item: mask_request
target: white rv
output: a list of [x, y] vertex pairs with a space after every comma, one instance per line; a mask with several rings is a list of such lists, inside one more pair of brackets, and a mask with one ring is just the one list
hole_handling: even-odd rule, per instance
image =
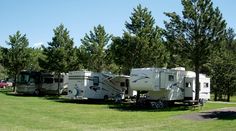
[[[131, 72], [130, 81], [130, 85], [131, 89], [139, 91], [147, 91], [146, 96], [148, 100], [164, 100], [169, 101], [190, 100], [194, 100], [195, 96], [195, 73], [190, 71], [185, 71], [185, 69], [181, 67], [181, 68], [166, 69], [160, 68], [140, 68], [132, 69]], [[202, 74], [200, 74], [200, 98], [206, 99], [210, 99], [210, 78], [209, 78]]]
[[[196, 76], [195, 72], [191, 71], [186, 71], [185, 74], [185, 82], [184, 95], [185, 99], [190, 100], [194, 100], [195, 96], [195, 86], [196, 88], [195, 84]], [[204, 74], [200, 74], [199, 77], [200, 86], [199, 97], [200, 98], [207, 100], [211, 99], [210, 98], [210, 78], [208, 77]]]
[[129, 83], [129, 76], [121, 75], [115, 75], [107, 73], [99, 73], [88, 71], [72, 71], [70, 72], [69, 73], [69, 78], [68, 93], [67, 93], [69, 98], [72, 99], [111, 99], [109, 98], [116, 99], [120, 99], [125, 96], [124, 95], [125, 90], [127, 90]]
[[19, 76], [17, 80], [16, 91], [17, 93], [30, 94], [38, 95], [41, 94], [54, 94], [52, 95], [58, 94], [58, 81], [60, 81], [60, 85], [59, 86], [60, 90], [60, 94], [64, 92], [63, 91], [67, 89], [68, 83], [68, 74], [62, 73], [60, 79], [52, 73], [46, 73], [31, 71], [21, 71]]

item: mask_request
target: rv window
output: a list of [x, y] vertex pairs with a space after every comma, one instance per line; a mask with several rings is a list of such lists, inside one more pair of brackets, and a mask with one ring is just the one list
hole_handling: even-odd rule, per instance
[[24, 74], [22, 72], [19, 76], [18, 82], [24, 84], [28, 83], [29, 79], [30, 76], [28, 74]]
[[44, 83], [51, 84], [49, 83], [53, 83], [53, 78], [44, 78]]
[[121, 82], [120, 85], [122, 87], [126, 86], [125, 85], [125, 82]]
[[[57, 82], [58, 82], [59, 79], [58, 78], [54, 78], [54, 81]], [[63, 81], [62, 77], [61, 79], [60, 77], [60, 83], [64, 82]]]
[[209, 86], [209, 84], [208, 83], [204, 83], [204, 88], [208, 88]]
[[191, 83], [187, 82], [186, 85], [187, 88], [190, 88], [191, 87]]
[[40, 83], [40, 76], [34, 76], [33, 78], [35, 83], [38, 84]]
[[174, 76], [173, 75], [169, 75], [168, 78], [169, 81], [174, 81]]
[[31, 77], [30, 78], [29, 83], [35, 83], [35, 79]]
[[94, 86], [98, 86], [99, 84], [99, 77], [98, 76], [94, 76], [93, 79], [93, 84]]

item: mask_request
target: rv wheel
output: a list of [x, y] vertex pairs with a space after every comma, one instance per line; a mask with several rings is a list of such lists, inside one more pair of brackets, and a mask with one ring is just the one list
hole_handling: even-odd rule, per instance
[[37, 89], [35, 89], [34, 94], [35, 95], [37, 95], [37, 97], [40, 93], [41, 92]]
[[79, 92], [75, 87], [73, 90], [69, 90], [72, 92], [73, 96], [77, 96], [79, 93]]

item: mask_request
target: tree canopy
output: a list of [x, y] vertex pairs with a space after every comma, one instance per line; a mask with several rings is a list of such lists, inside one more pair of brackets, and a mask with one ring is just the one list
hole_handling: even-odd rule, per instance
[[68, 72], [70, 67], [70, 63], [72, 62], [72, 59], [75, 54], [73, 47], [73, 45], [74, 43], [72, 38], [70, 38], [69, 33], [69, 31], [64, 27], [65, 26], [61, 24], [53, 30], [54, 32], [54, 37], [52, 37], [52, 41], [50, 42], [48, 42], [48, 46], [42, 46], [43, 50], [43, 54], [47, 57], [43, 60], [42, 58], [41, 61], [41, 66], [46, 70], [58, 73], [64, 72]]
[[210, 72], [209, 73], [211, 76], [212, 87], [211, 89], [212, 91], [215, 95], [215, 100], [222, 100], [224, 99], [223, 96], [227, 96], [227, 99], [224, 100], [230, 101], [230, 96], [232, 96], [236, 91], [236, 47], [235, 34], [232, 28], [228, 29], [226, 34], [225, 39], [220, 45], [220, 48], [214, 50], [213, 54], [212, 52], [211, 58], [209, 62], [209, 68]]
[[[53, 30], [54, 32], [54, 37], [52, 37], [52, 41], [50, 42], [48, 42], [48, 47], [42, 46], [43, 50], [43, 54], [47, 57], [44, 59], [40, 59], [40, 65], [46, 70], [51, 72], [55, 72], [58, 76], [59, 80], [60, 78], [61, 72], [66, 73], [71, 70], [71, 66], [70, 65], [74, 63], [75, 48], [74, 50], [73, 45], [74, 44], [73, 40], [69, 35], [69, 31], [64, 27], [65, 26], [61, 24]], [[58, 81], [58, 95], [60, 95], [60, 81]]]
[[138, 5], [133, 11], [130, 18], [130, 22], [125, 22], [125, 26], [127, 30], [126, 32], [125, 30], [122, 37], [113, 37], [112, 39], [112, 43], [110, 46], [110, 50], [115, 63], [118, 64], [125, 74], [129, 74], [129, 70], [132, 68], [145, 67], [156, 66], [154, 67], [166, 66], [167, 57], [166, 56], [166, 51], [161, 38], [161, 34], [162, 30], [157, 26], [154, 25], [155, 21], [149, 10], [145, 7], [144, 8], [140, 5]]
[[103, 71], [106, 67], [106, 59], [105, 59], [107, 54], [106, 53], [106, 48], [108, 44], [108, 43], [112, 36], [110, 34], [106, 33], [105, 29], [102, 25], [98, 25], [98, 26], [93, 28], [93, 31], [89, 31], [91, 32], [88, 34], [86, 33], [84, 38], [82, 39], [81, 40], [82, 44], [80, 48], [81, 53], [84, 58], [84, 66], [85, 68], [90, 70], [99, 72]]
[[218, 8], [214, 8], [211, 0], [192, 0], [188, 1], [186, 0], [182, 0], [183, 10], [182, 14], [183, 16], [181, 17], [174, 12], [172, 13], [164, 13], [170, 18], [170, 22], [165, 22], [166, 30], [165, 35], [166, 33], [166, 38], [168, 42], [172, 48], [172, 52], [176, 53], [181, 56], [183, 60], [187, 60], [193, 67], [196, 74], [196, 96], [195, 100], [199, 98], [199, 76], [200, 70], [204, 64], [208, 61], [213, 48], [223, 41], [226, 29], [226, 24]]
[[9, 49], [5, 49], [4, 51], [5, 55], [4, 62], [4, 67], [7, 68], [14, 77], [14, 82], [16, 82], [17, 75], [19, 74], [21, 70], [25, 69], [28, 64], [29, 64], [30, 52], [28, 49], [28, 47], [29, 43], [27, 38], [25, 34], [23, 35], [19, 32], [21, 31], [17, 31], [16, 34], [12, 35], [9, 36], [9, 40], [7, 43], [10, 47]]

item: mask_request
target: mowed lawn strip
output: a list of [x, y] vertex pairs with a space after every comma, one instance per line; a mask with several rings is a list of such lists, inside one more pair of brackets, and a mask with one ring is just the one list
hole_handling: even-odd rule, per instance
[[[117, 130], [154, 130], [223, 130], [221, 129], [229, 130], [236, 130], [236, 119], [228, 120], [195, 121], [179, 119], [175, 119], [174, 116], [195, 112], [199, 112], [201, 110], [194, 110], [196, 111], [182, 109], [178, 110], [174, 109], [158, 110], [125, 110], [117, 108], [110, 104], [80, 104], [77, 102], [59, 102], [52, 100], [46, 99], [43, 97], [19, 96], [7, 95], [3, 93], [0, 93], [0, 130], [14, 130], [21, 131], [30, 130], [56, 130], [100, 130], [104, 131]], [[236, 106], [235, 104], [228, 104], [208, 103], [202, 108], [205, 110], [226, 107], [231, 107]]]

